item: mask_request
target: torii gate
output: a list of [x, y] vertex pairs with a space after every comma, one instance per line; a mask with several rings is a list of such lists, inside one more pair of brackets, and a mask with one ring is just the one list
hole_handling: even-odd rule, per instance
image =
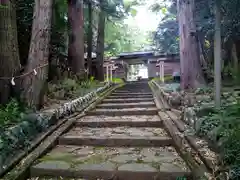
[[114, 61], [106, 61], [103, 66], [104, 67], [106, 68], [106, 82], [112, 82], [113, 76], [113, 71], [117, 69], [119, 67], [115, 66]]
[[[180, 63], [179, 55], [177, 54], [156, 54], [155, 56], [154, 52], [150, 52], [152, 51], [148, 52], [142, 52], [122, 53], [117, 56], [118, 57], [109, 58], [116, 63], [120, 63], [123, 62], [128, 65], [143, 64], [147, 66], [148, 72], [148, 78], [153, 78], [157, 76], [158, 76], [158, 71], [162, 82], [164, 82], [164, 75], [170, 71], [172, 71], [172, 68], [179, 68], [173, 66], [178, 66]], [[159, 70], [158, 68], [159, 66]]]

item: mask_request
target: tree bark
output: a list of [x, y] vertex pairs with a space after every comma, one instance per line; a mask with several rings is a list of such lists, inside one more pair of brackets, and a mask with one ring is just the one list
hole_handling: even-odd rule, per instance
[[181, 88], [184, 89], [193, 89], [206, 84], [203, 74], [200, 62], [200, 56], [198, 46], [197, 36], [196, 31], [196, 27], [194, 19], [194, 0], [178, 0], [178, 20], [179, 24], [180, 42], [180, 55], [181, 77]]
[[215, 0], [216, 5], [215, 6], [215, 32], [214, 49], [214, 69], [215, 73], [214, 77], [215, 87], [215, 104], [217, 108], [220, 108], [221, 104], [221, 63], [222, 59], [221, 54], [222, 54], [221, 43], [221, 22], [220, 5], [219, 0]]
[[[0, 7], [0, 99], [0, 103], [7, 103], [11, 94], [11, 78], [12, 77], [18, 73], [20, 69], [20, 63], [18, 47], [17, 33], [16, 18], [16, 7], [15, 2], [14, 0], [12, 1], [4, 2], [4, 7]], [[4, 77], [10, 77], [10, 78], [3, 78]], [[3, 79], [1, 79], [2, 76]]]
[[69, 44], [68, 57], [70, 62], [71, 68], [74, 74], [79, 75], [79, 76], [84, 74], [85, 67], [84, 66], [85, 63], [84, 58], [84, 41], [83, 12], [83, 1], [81, 0], [68, 0], [68, 12], [69, 30]]
[[96, 49], [97, 55], [96, 59], [97, 63], [97, 76], [96, 78], [100, 81], [104, 81], [104, 70], [103, 66], [104, 60], [104, 42], [105, 20], [105, 12], [101, 9], [100, 11], [98, 25], [98, 29], [97, 46], [97, 51]]
[[232, 54], [233, 62], [232, 66], [233, 64], [233, 66], [234, 73], [238, 74], [237, 73], [239, 69], [238, 70], [239, 66], [238, 58], [237, 54], [236, 45], [237, 44], [233, 43], [231, 52]]
[[87, 57], [88, 70], [90, 77], [92, 74], [92, 54], [93, 38], [92, 22], [92, 4], [90, 1], [88, 4], [88, 16], [89, 20], [88, 24], [89, 22], [88, 27], [88, 32], [87, 37], [88, 35], [87, 39], [88, 37], [87, 41], [88, 39], [87, 45], [88, 43], [87, 48], [87, 52], [88, 56]]
[[[31, 38], [31, 42], [29, 51], [28, 62], [27, 66], [24, 73], [29, 75], [24, 76], [24, 81], [23, 83], [24, 87], [23, 98], [27, 105], [32, 108], [37, 109], [42, 104], [40, 104], [43, 94], [45, 82], [48, 77], [48, 62], [49, 58], [50, 38], [51, 31], [52, 11], [52, 6], [53, 0], [35, 0], [32, 31]], [[34, 74], [34, 69], [36, 70], [37, 74]]]

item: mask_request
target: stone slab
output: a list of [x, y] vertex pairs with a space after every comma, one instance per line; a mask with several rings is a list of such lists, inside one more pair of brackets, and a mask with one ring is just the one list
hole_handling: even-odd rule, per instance
[[87, 112], [87, 115], [102, 115], [115, 116], [132, 115], [157, 115], [157, 108], [126, 108], [122, 109], [96, 109], [92, 111]]
[[[189, 177], [190, 173], [185, 163], [178, 155], [173, 147], [147, 148], [117, 148], [85, 146], [57, 146], [30, 169], [32, 177], [37, 176], [54, 176], [52, 177], [60, 176], [64, 177], [94, 179], [98, 178], [107, 179], [115, 175], [119, 179], [129, 179], [136, 177], [141, 180], [150, 179], [162, 179], [162, 177], [172, 180], [178, 176], [185, 175]], [[158, 161], [147, 162], [143, 160], [148, 156], [154, 156]], [[166, 157], [173, 159], [172, 164], [166, 164]], [[57, 166], [61, 167], [59, 163], [64, 166], [58, 170]], [[180, 168], [176, 169], [175, 166]]]
[[89, 127], [93, 128], [100, 127], [117, 127], [121, 126], [136, 127], [153, 127], [158, 128], [156, 127], [162, 128], [163, 126], [162, 122], [157, 115], [149, 116], [139, 115], [141, 116], [86, 116], [78, 120], [75, 124], [75, 126], [82, 127]]
[[101, 109], [99, 108], [103, 109], [107, 108], [108, 110], [108, 108], [110, 109], [114, 109], [118, 108], [116, 109], [127, 108], [141, 108], [139, 107], [145, 108], [156, 107], [155, 103], [153, 102], [139, 102], [137, 103], [104, 103], [97, 106], [98, 109]]
[[166, 131], [162, 128], [151, 128], [143, 127], [137, 128], [124, 126], [122, 127], [117, 127], [109, 128], [111, 127], [101, 128], [91, 128], [85, 127], [79, 128], [81, 127], [75, 127], [68, 132], [63, 135], [66, 136], [79, 136], [83, 137], [94, 136], [106, 138], [111, 138], [115, 137], [128, 138], [134, 137], [139, 138], [139, 137], [148, 139], [152, 137], [157, 137], [155, 138], [162, 137], [167, 137], [168, 135]]
[[105, 99], [101, 102], [106, 103], [132, 103], [136, 102], [134, 103], [139, 102], [153, 102], [153, 98], [130, 98], [126, 99]]
[[138, 92], [129, 92], [131, 91], [123, 92], [116, 91], [111, 94], [112, 95], [117, 95], [115, 96], [122, 95], [126, 95], [124, 96], [129, 95], [129, 96], [134, 95], [132, 96], [136, 95], [138, 96], [141, 95], [152, 95], [152, 93], [150, 92], [144, 92], [146, 93], [142, 92], [144, 93]]
[[110, 99], [118, 99], [133, 98], [151, 98], [154, 96], [150, 95], [111, 95], [107, 97]]
[[147, 121], [148, 122], [160, 121], [160, 119], [158, 115], [143, 115], [135, 116], [131, 115], [119, 116], [110, 117], [112, 116], [107, 116], [101, 115], [103, 116], [87, 116], [81, 117], [78, 121], [86, 122], [90, 122], [94, 120], [95, 121], [99, 122], [106, 121], [126, 121], [139, 122], [143, 121], [143, 122]]
[[99, 146], [103, 145], [107, 147], [117, 147], [115, 146], [122, 147], [135, 147], [133, 146], [142, 147], [156, 147], [169, 146], [173, 145], [173, 142], [171, 138], [167, 137], [151, 137], [147, 138], [141, 137], [128, 137], [130, 138], [122, 137], [109, 137], [89, 136], [88, 137], [84, 136], [74, 136], [68, 135], [70, 136], [63, 136], [59, 138], [59, 144], [64, 145], [88, 145]]
[[172, 145], [172, 139], [168, 137], [168, 136], [165, 130], [161, 128], [150, 128], [142, 127], [136, 128], [124, 126], [120, 127], [116, 127], [110, 128], [111, 127], [100, 128], [76, 127], [71, 130], [59, 138], [59, 144], [66, 145], [86, 145], [119, 146], [167, 146]]
[[135, 163], [131, 163], [129, 164], [125, 164], [121, 165], [118, 169], [120, 171], [133, 171], [140, 172], [138, 171], [143, 172], [158, 172], [158, 170], [150, 165], [149, 164]]

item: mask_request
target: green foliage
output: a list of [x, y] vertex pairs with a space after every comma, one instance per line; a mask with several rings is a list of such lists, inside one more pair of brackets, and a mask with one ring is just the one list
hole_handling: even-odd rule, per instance
[[24, 110], [25, 111], [21, 106], [19, 102], [15, 99], [11, 99], [11, 101], [7, 104], [5, 106], [1, 105], [0, 108], [0, 126], [8, 126], [15, 123], [20, 121], [24, 114]]
[[200, 119], [201, 123], [200, 128], [197, 133], [201, 135], [206, 136], [212, 140], [214, 142], [219, 145], [220, 148], [223, 161], [223, 165], [230, 168], [230, 173], [231, 179], [236, 179], [236, 180], [240, 178], [240, 168], [239, 170], [240, 164], [240, 102], [236, 103], [238, 104], [231, 105], [221, 109], [220, 111], [213, 112], [208, 114], [208, 115], [203, 117]]
[[62, 86], [63, 90], [68, 91], [72, 91], [76, 90], [76, 89], [78, 85], [76, 81], [77, 80], [67, 78], [63, 80], [60, 84]]
[[90, 79], [84, 80], [85, 81], [80, 81], [80, 87], [83, 88], [87, 88], [85, 89], [90, 88], [93, 86], [97, 85], [98, 83], [99, 82], [94, 80], [96, 79], [92, 76], [91, 75]]
[[[123, 52], [127, 52], [140, 51], [147, 47], [151, 45], [152, 43], [151, 37], [142, 34], [146, 32], [141, 32], [141, 30], [136, 26], [134, 22], [133, 23], [129, 22], [134, 19], [130, 19], [138, 14], [136, 6], [146, 4], [146, 2], [142, 0], [137, 1], [135, 0], [125, 0], [127, 1], [123, 1], [124, 6], [125, 14], [126, 15], [121, 18], [117, 18], [109, 14], [108, 17], [108, 21], [106, 22], [105, 33], [105, 56], [115, 56], [120, 53]], [[128, 21], [126, 23], [126, 17]]]
[[114, 56], [118, 54], [123, 51], [131, 51], [132, 49], [132, 42], [133, 40], [129, 31], [129, 29], [126, 24], [123, 23], [123, 20], [114, 20], [114, 22], [112, 21], [108, 21], [106, 22], [105, 33], [105, 45], [106, 43], [105, 51], [105, 55], [108, 56]]
[[110, 19], [112, 20], [106, 22], [105, 33], [105, 55], [108, 56], [115, 56], [120, 53], [123, 52], [131, 52], [135, 51], [142, 50], [143, 46], [150, 44], [150, 42], [148, 42], [148, 37], [142, 36], [139, 29], [135, 27], [132, 25], [124, 23], [124, 19], [119, 19], [121, 20], [115, 19]]
[[100, 86], [101, 86], [99, 82], [94, 79], [94, 77], [90, 77], [89, 79], [83, 80], [79, 80], [67, 78], [61, 81], [57, 84], [49, 84], [48, 91], [48, 96], [54, 99], [63, 99], [63, 100], [76, 98], [80, 96], [83, 96], [89, 92], [95, 90]]
[[232, 75], [234, 82], [235, 85], [240, 85], [240, 71], [237, 71], [237, 72], [233, 70], [232, 71]]
[[114, 83], [121, 84], [125, 82], [120, 78], [113, 78], [112, 82]]
[[9, 8], [7, 7], [9, 6], [5, 5], [0, 4], [0, 9], [4, 9]]
[[166, 8], [165, 6], [158, 4], [154, 4], [152, 7], [152, 11], [161, 11], [164, 16], [163, 20], [159, 23], [157, 30], [154, 33], [153, 31], [153, 35], [155, 50], [158, 51], [166, 53], [178, 53], [179, 51], [179, 42], [178, 27], [178, 23], [176, 17], [177, 13], [176, 8], [176, 4], [172, 4], [170, 7]]

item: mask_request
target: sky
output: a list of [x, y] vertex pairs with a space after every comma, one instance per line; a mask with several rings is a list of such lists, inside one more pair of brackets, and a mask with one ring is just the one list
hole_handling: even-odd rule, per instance
[[137, 15], [134, 17], [130, 17], [126, 19], [126, 23], [130, 25], [137, 26], [140, 30], [145, 32], [149, 31], [153, 31], [156, 30], [157, 27], [159, 22], [160, 22], [160, 15], [156, 15], [158, 14], [152, 12], [145, 6], [141, 6], [135, 9], [137, 9]]
[[162, 17], [161, 13], [157, 13], [151, 12], [151, 10], [149, 8], [154, 2], [159, 1], [161, 2], [163, 0], [147, 0], [147, 3], [144, 5], [142, 5], [134, 8], [137, 10], [137, 15], [134, 17], [129, 17], [124, 21], [128, 24], [133, 26], [137, 26], [141, 31], [142, 32], [146, 33], [147, 32], [156, 30], [157, 27], [163, 16]]
[[[164, 15], [159, 12], [157, 13], [151, 12], [151, 10], [149, 9], [151, 5], [158, 1], [158, 2], [162, 2], [164, 0], [147, 0], [147, 4], [140, 6], [134, 8], [137, 10], [137, 15], [134, 17], [128, 17], [125, 21], [128, 25], [133, 27], [137, 27], [140, 31], [139, 33], [143, 34], [143, 36], [147, 36], [149, 31], [154, 31], [158, 28], [157, 27]], [[138, 76], [140, 76], [143, 78], [148, 78], [148, 72], [147, 67], [143, 67], [139, 69]]]
[[164, 16], [165, 15], [160, 12], [162, 11], [156, 12], [152, 12], [150, 7], [154, 4], [166, 4], [168, 0], [145, 0], [145, 4], [138, 6], [133, 7], [135, 8], [137, 12], [136, 16], [130, 16], [124, 20], [124, 24], [125, 22], [130, 28], [134, 29], [135, 34], [138, 44], [142, 44], [144, 48], [143, 50], [146, 50], [151, 49], [152, 41], [151, 34], [152, 32], [156, 30], [161, 20]]

